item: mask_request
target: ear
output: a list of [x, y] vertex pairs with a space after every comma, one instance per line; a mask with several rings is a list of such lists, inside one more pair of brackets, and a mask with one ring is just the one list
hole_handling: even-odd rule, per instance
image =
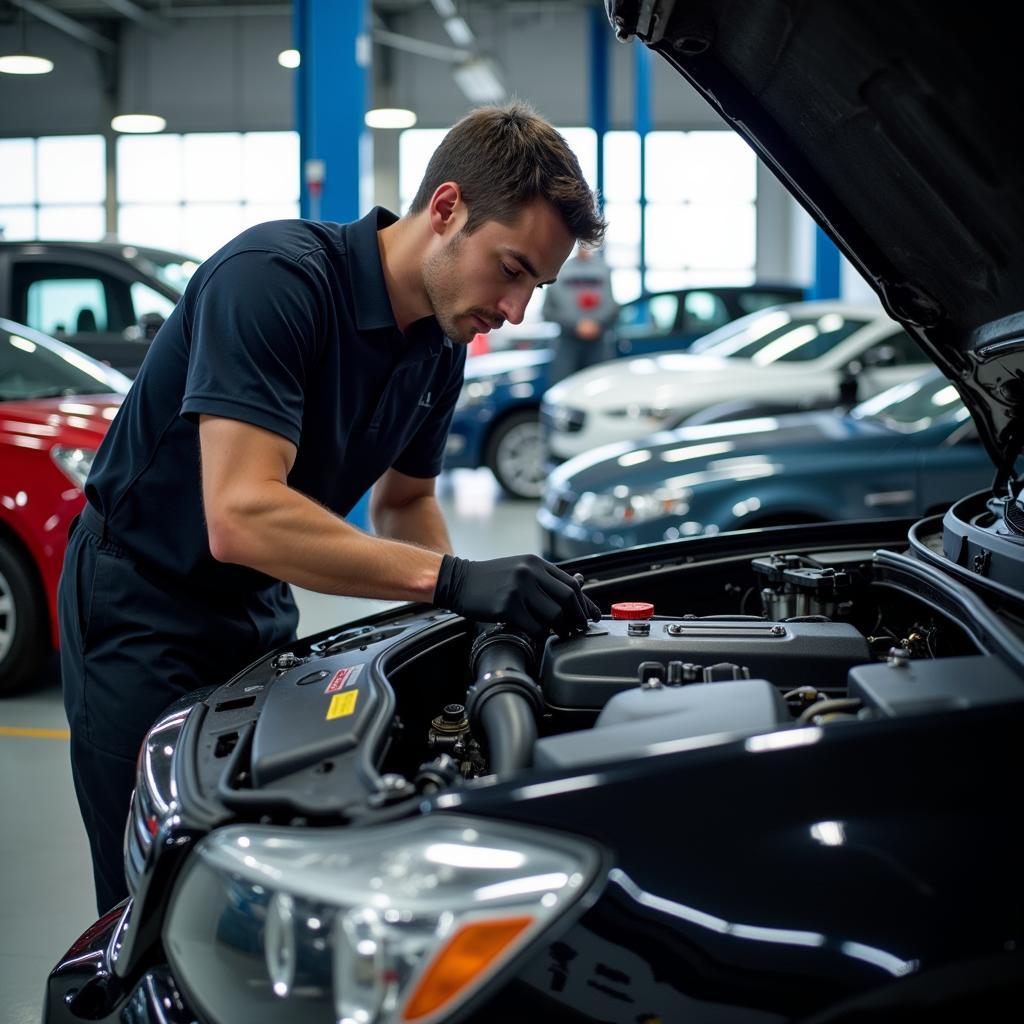
[[432, 230], [439, 235], [449, 235], [462, 228], [466, 215], [466, 210], [461, 194], [461, 190], [457, 182], [447, 181], [438, 186], [431, 198], [427, 208], [429, 222]]

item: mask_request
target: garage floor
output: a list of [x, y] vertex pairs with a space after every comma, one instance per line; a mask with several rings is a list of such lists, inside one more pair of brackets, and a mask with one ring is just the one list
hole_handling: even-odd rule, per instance
[[[67, 725], [61, 700], [56, 656], [36, 684], [11, 698], [0, 700], [0, 968], [0, 1016], [8, 1024], [38, 1024], [46, 976], [57, 960], [96, 916], [87, 843], [73, 792], [68, 761]], [[439, 492], [457, 554], [471, 558], [484, 558], [539, 550], [538, 528], [534, 518], [536, 503], [505, 501], [487, 470], [460, 471], [441, 478]], [[369, 613], [385, 604], [299, 592], [300, 635], [312, 633]]]

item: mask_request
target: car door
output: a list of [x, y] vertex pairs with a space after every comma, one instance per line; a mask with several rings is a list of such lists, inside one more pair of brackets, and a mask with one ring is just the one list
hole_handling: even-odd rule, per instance
[[991, 484], [993, 472], [992, 462], [980, 441], [973, 421], [965, 420], [937, 445], [922, 449], [918, 456], [917, 469], [919, 501], [915, 513], [921, 515], [936, 512], [969, 493], [987, 488]]
[[101, 259], [91, 261], [70, 253], [57, 252], [38, 255], [29, 254], [12, 257], [10, 272], [10, 318], [60, 339], [94, 358], [131, 375], [137, 372], [148, 345], [138, 328], [134, 288], [141, 304], [145, 306], [153, 289], [140, 280]]

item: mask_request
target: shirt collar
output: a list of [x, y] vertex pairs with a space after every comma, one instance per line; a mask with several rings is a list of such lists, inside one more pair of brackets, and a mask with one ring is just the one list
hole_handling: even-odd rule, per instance
[[398, 330], [385, 283], [377, 237], [377, 231], [396, 222], [399, 217], [380, 206], [374, 208], [364, 217], [345, 226], [346, 245], [350, 278], [353, 289], [353, 301], [356, 323], [360, 330], [390, 329]]

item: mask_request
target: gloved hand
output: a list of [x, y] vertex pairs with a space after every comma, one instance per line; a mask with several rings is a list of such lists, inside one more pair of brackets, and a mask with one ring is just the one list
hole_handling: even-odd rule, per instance
[[432, 603], [478, 621], [506, 623], [529, 634], [547, 633], [549, 627], [562, 636], [587, 629], [588, 619], [600, 621], [600, 608], [583, 594], [579, 582], [558, 567], [534, 555], [521, 555], [482, 561], [470, 561], [446, 554], [442, 561]]

